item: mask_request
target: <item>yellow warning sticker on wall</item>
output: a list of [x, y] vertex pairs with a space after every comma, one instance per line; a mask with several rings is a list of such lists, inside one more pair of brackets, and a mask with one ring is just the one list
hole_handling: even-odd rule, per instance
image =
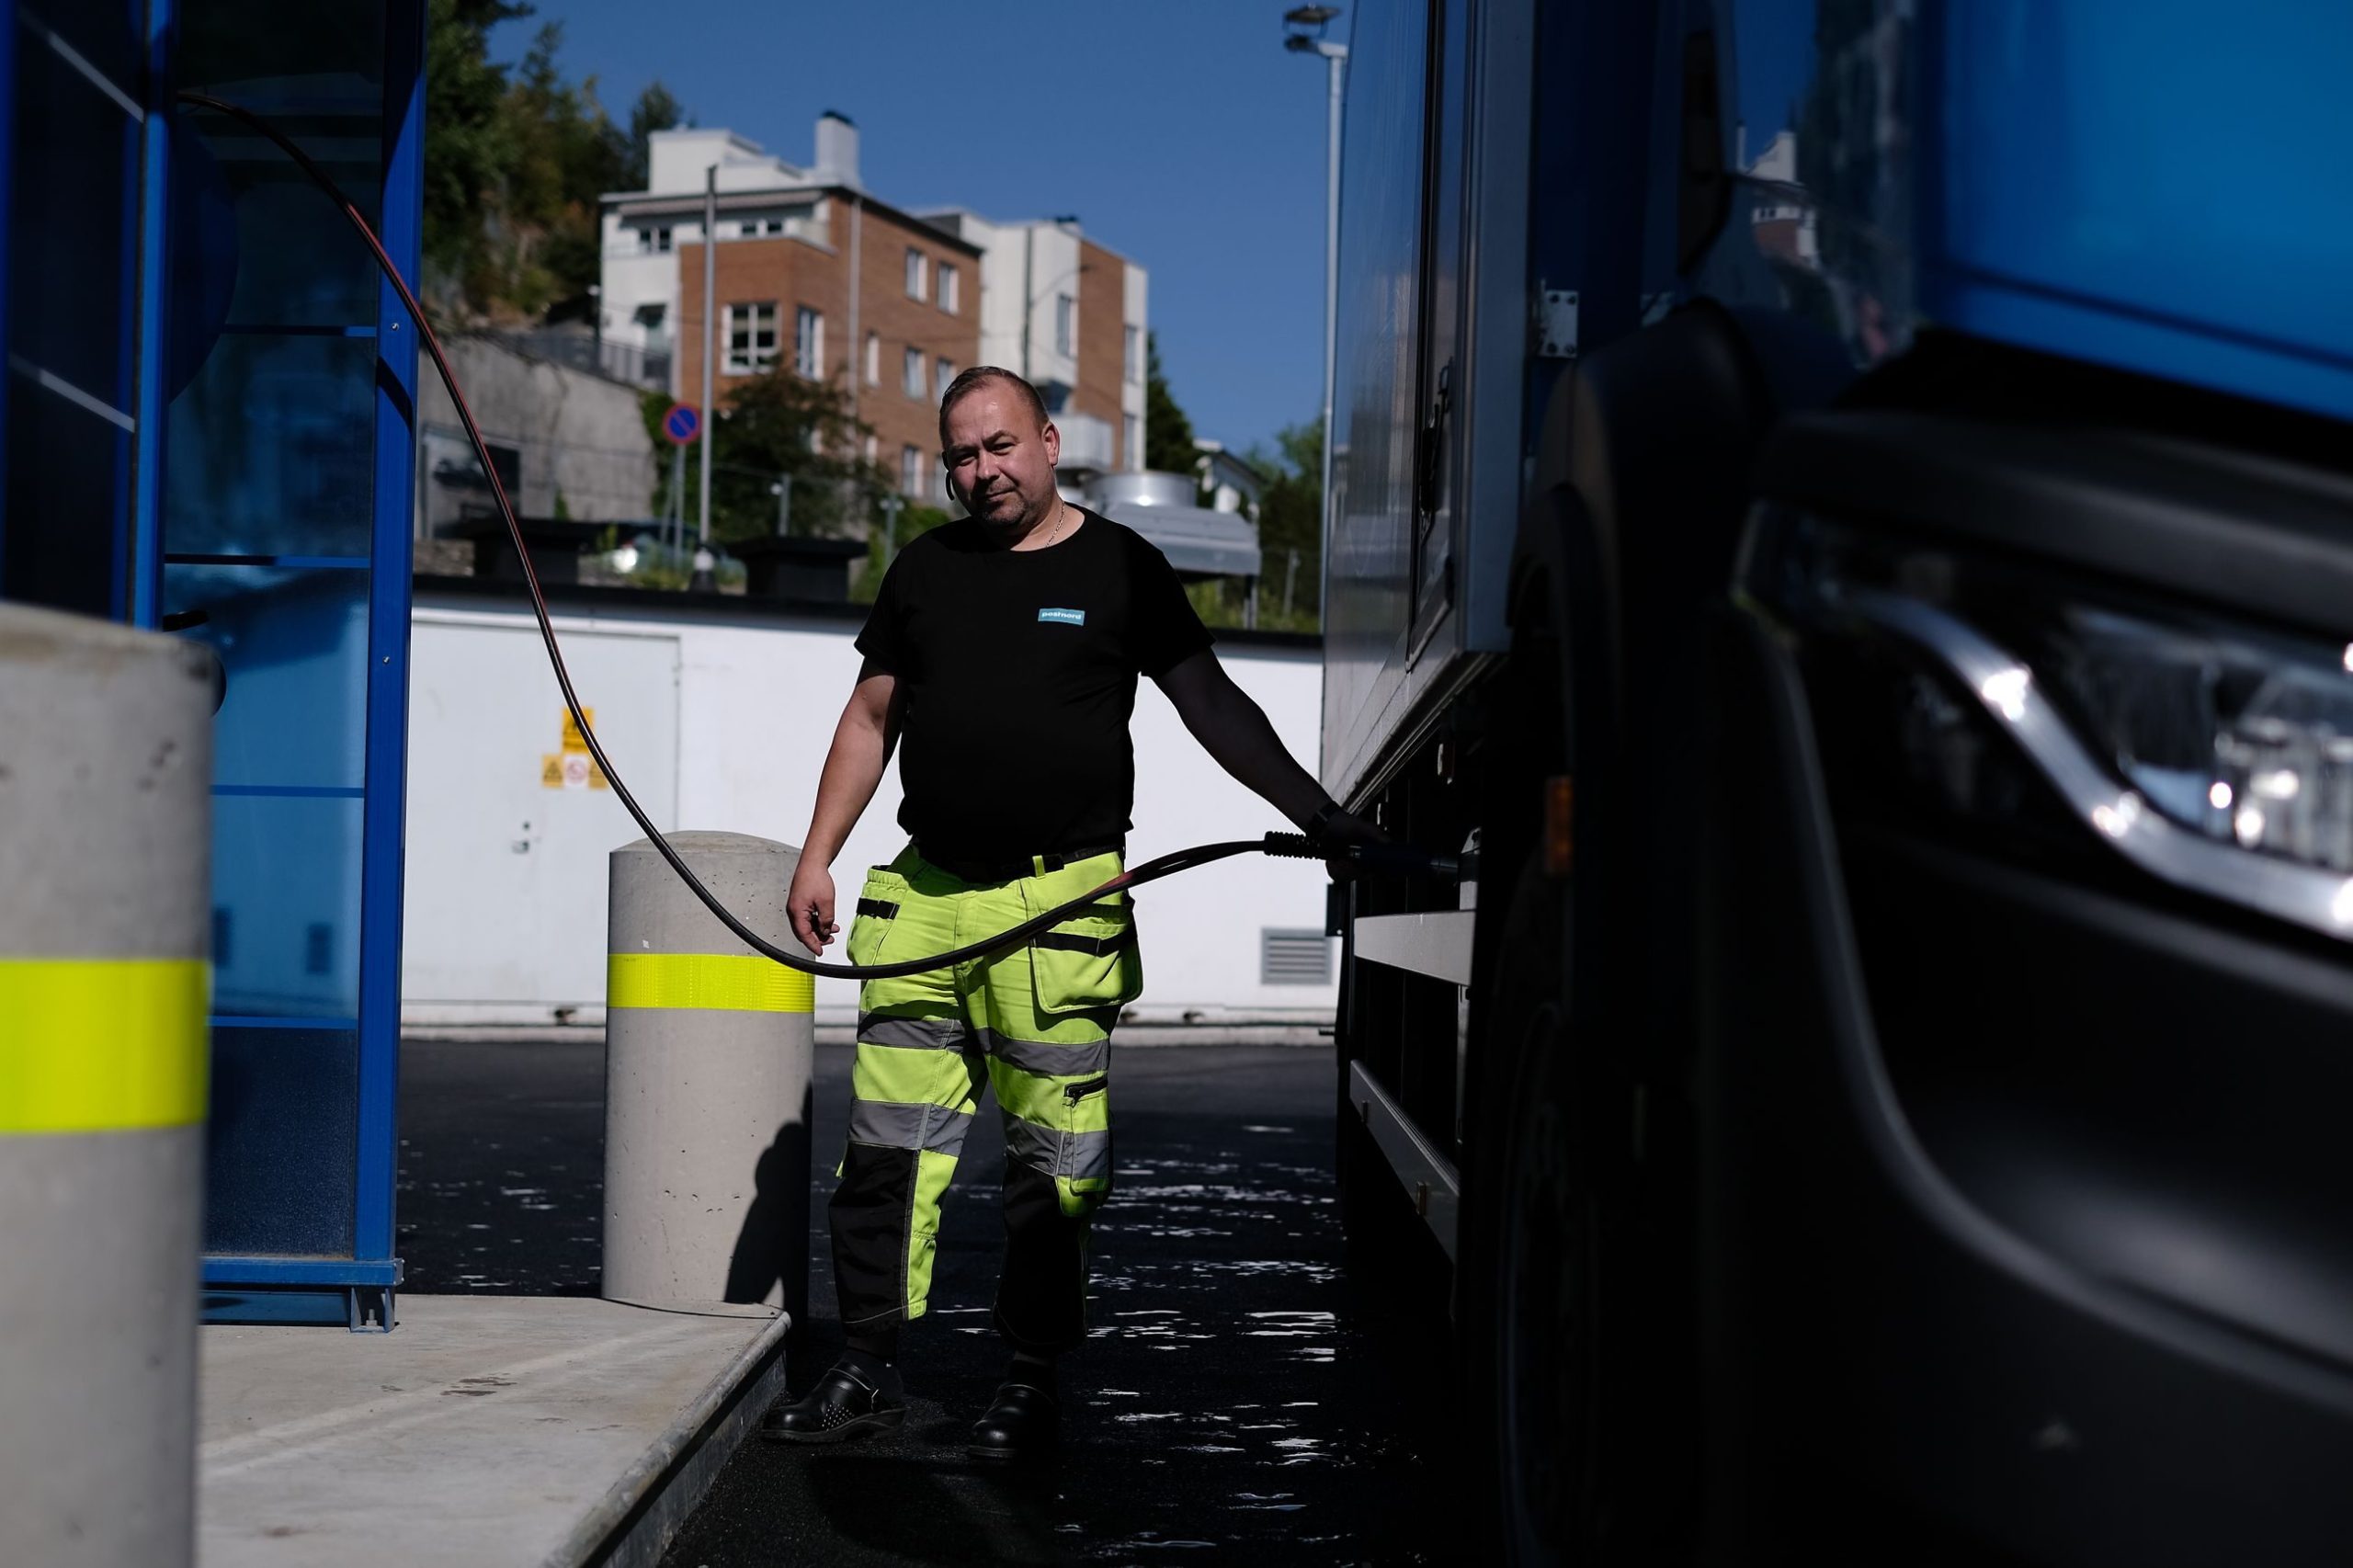
[[[588, 749], [586, 741], [572, 713], [567, 709], [563, 717], [561, 748], [565, 753], [586, 753]], [[595, 710], [590, 707], [583, 709], [583, 712], [591, 727], [595, 722]]]
[[568, 751], [557, 754], [542, 754], [540, 781], [543, 787], [551, 789], [584, 789], [605, 790], [610, 787], [601, 769], [584, 753]]

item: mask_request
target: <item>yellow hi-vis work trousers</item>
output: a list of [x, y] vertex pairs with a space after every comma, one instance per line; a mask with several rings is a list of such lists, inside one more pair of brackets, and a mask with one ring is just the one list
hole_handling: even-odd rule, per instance
[[[848, 1139], [829, 1214], [843, 1324], [855, 1334], [919, 1316], [926, 1310], [941, 1202], [986, 1078], [997, 1094], [1006, 1146], [1003, 1203], [1008, 1246], [995, 1313], [997, 1329], [1018, 1348], [1064, 1350], [1083, 1338], [1087, 1224], [1113, 1185], [1108, 1096], [1110, 1038], [1120, 1006], [1141, 993], [1142, 972], [1131, 903], [1117, 892], [1020, 946], [975, 961], [862, 985]], [[975, 883], [926, 862], [912, 847], [866, 877], [847, 947], [850, 963], [893, 962], [968, 945], [1085, 892], [1120, 871], [1120, 856], [1108, 853], [1016, 880]]]

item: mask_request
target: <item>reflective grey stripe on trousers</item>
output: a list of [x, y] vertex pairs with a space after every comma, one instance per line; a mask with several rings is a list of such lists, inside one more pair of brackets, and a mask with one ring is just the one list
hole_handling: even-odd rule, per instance
[[934, 1104], [916, 1104], [854, 1099], [849, 1119], [848, 1138], [852, 1142], [884, 1147], [937, 1152], [952, 1155], [960, 1150], [972, 1119], [971, 1113]]
[[1077, 1180], [1110, 1178], [1112, 1167], [1111, 1135], [1108, 1131], [1064, 1132], [1037, 1125], [1017, 1117], [1006, 1116], [1007, 1156], [1048, 1175], [1064, 1176]]
[[856, 1033], [858, 1043], [905, 1049], [961, 1050], [974, 1042], [974, 1031], [964, 1019], [952, 1017], [929, 1018], [894, 1017], [879, 1013], [861, 1014]]
[[1111, 1044], [1108, 1039], [1078, 1045], [1011, 1040], [987, 1028], [976, 1028], [961, 1019], [899, 1017], [879, 1013], [862, 1015], [857, 1030], [858, 1043], [902, 1049], [938, 1050], [977, 1049], [1023, 1071], [1045, 1076], [1079, 1076], [1101, 1074], [1108, 1069]]

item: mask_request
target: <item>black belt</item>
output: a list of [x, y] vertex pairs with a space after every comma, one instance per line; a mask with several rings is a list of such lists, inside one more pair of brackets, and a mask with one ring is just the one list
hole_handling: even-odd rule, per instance
[[1010, 881], [1060, 869], [1068, 865], [1123, 850], [1123, 840], [1100, 845], [1075, 847], [1040, 857], [1022, 857], [995, 860], [969, 860], [938, 856], [917, 844], [916, 852], [924, 860], [969, 882], [994, 882]]

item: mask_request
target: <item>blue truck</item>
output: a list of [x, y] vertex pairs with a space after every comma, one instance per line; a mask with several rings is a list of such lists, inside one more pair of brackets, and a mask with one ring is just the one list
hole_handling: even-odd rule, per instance
[[1467, 1449], [1465, 1511], [1490, 1561], [2113, 1564], [2345, 1562], [2353, 1549], [2353, 6], [2262, 0], [2225, 9], [2170, 0], [1357, 0], [1346, 23], [1321, 775], [1336, 798], [1419, 845], [1476, 848], [1475, 878], [1352, 883], [1337, 902], [1342, 1193], [1358, 1254], [1440, 1286], [1455, 1360], [1439, 1395]]

